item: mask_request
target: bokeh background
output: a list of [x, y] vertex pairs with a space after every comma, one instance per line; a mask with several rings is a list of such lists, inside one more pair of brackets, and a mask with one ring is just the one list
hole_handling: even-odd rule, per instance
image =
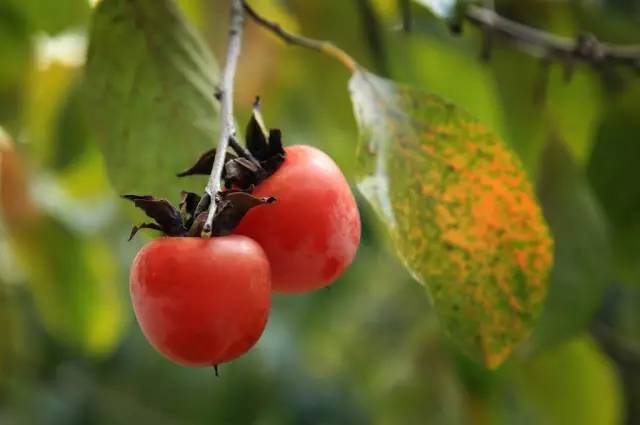
[[[489, 60], [481, 60], [482, 33], [467, 24], [456, 38], [446, 24], [415, 3], [411, 5], [413, 23], [410, 33], [402, 32], [400, 2], [393, 0], [253, 0], [251, 5], [287, 28], [314, 37], [333, 40], [373, 72], [437, 93], [472, 112], [505, 139], [520, 157], [536, 188], [557, 244], [547, 303], [534, 335], [499, 369], [491, 371], [466, 359], [449, 340], [432, 313], [426, 291], [402, 268], [371, 209], [359, 198], [363, 224], [362, 243], [354, 264], [331, 288], [299, 296], [274, 295], [272, 313], [262, 339], [250, 353], [221, 367], [219, 378], [209, 369], [188, 369], [168, 362], [147, 344], [135, 322], [128, 298], [128, 272], [131, 259], [151, 234], [127, 242], [130, 226], [142, 217], [112, 189], [88, 114], [99, 105], [84, 101], [84, 67], [93, 2], [85, 0], [0, 0], [0, 177], [0, 424], [526, 424], [640, 424], [640, 125], [640, 75], [631, 68], [545, 62], [495, 38]], [[357, 132], [346, 87], [349, 74], [335, 61], [299, 47], [289, 47], [248, 21], [236, 85], [237, 118], [245, 123], [254, 97], [261, 94], [267, 125], [283, 129], [285, 144], [310, 143], [328, 152], [349, 176], [353, 176]], [[603, 40], [621, 43], [640, 42], [640, 2], [629, 0], [499, 0], [494, 7], [505, 16], [557, 34], [571, 36], [587, 30]], [[223, 0], [177, 0], [182, 13], [208, 43], [215, 57], [223, 58], [228, 12]], [[179, 151], [183, 136], [175, 133], [175, 149]], [[143, 149], [131, 161], [146, 157]]]

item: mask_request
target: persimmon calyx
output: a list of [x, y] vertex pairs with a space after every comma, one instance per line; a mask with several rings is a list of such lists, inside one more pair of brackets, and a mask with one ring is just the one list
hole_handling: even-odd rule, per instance
[[[201, 197], [195, 193], [183, 191], [178, 209], [166, 199], [156, 198], [150, 195], [126, 195], [122, 197], [133, 202], [135, 206], [143, 210], [147, 216], [153, 219], [154, 223], [143, 223], [133, 227], [129, 239], [130, 241], [140, 229], [151, 229], [160, 231], [169, 236], [199, 236], [206, 218], [209, 201], [201, 202]], [[213, 236], [221, 236], [231, 234], [240, 221], [251, 208], [276, 202], [275, 197], [257, 197], [243, 191], [232, 190], [217, 193], [218, 209], [214, 218]]]
[[[231, 147], [235, 150], [235, 154], [227, 152], [225, 158], [225, 164], [223, 169], [222, 178], [227, 189], [235, 188], [251, 192], [252, 188], [258, 185], [269, 177], [278, 169], [285, 159], [285, 152], [282, 142], [282, 132], [278, 129], [266, 129], [260, 110], [260, 101], [258, 96], [254, 102], [252, 115], [247, 126], [245, 141], [246, 149], [239, 145], [236, 141], [232, 139]], [[202, 154], [190, 168], [176, 175], [182, 177], [194, 175], [209, 175], [213, 166], [216, 150], [212, 149]]]

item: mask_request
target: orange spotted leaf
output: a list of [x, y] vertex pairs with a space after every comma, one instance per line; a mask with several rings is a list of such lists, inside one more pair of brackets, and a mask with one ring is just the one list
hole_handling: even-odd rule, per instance
[[392, 82], [363, 71], [357, 71], [351, 79], [350, 90], [361, 135], [358, 157], [358, 188], [369, 201], [389, 229], [400, 257], [417, 280], [425, 285], [438, 315], [451, 336], [468, 355], [490, 367], [498, 367], [529, 334], [535, 323], [546, 294], [548, 273], [552, 262], [553, 244], [532, 187], [517, 158], [500, 139], [467, 113], [434, 95]]

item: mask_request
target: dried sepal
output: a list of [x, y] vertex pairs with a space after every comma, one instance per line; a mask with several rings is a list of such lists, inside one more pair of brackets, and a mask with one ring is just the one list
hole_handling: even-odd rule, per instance
[[[162, 230], [166, 235], [173, 236], [179, 236], [183, 234], [185, 230], [180, 212], [166, 199], [159, 199], [149, 195], [125, 195], [122, 197], [133, 202], [135, 206], [143, 210], [147, 216], [151, 218], [157, 223], [158, 227], [156, 230]], [[152, 228], [149, 226], [140, 225], [139, 229], [132, 231], [133, 235], [141, 228]]]
[[207, 193], [205, 191], [205, 193], [200, 200], [195, 210], [194, 215], [196, 217], [203, 212], [207, 212], [209, 208], [211, 201], [211, 196]]
[[[217, 194], [217, 207], [213, 222], [212, 234], [217, 236], [230, 234], [247, 212], [254, 207], [275, 202], [273, 197], [255, 197], [250, 194], [254, 188], [277, 170], [285, 158], [281, 132], [277, 129], [268, 130], [260, 112], [260, 101], [257, 97], [253, 107], [253, 112], [246, 131], [246, 149], [241, 147], [235, 139], [231, 140], [231, 146], [238, 155], [226, 151], [222, 177], [226, 191]], [[142, 209], [156, 223], [143, 223], [132, 228], [131, 238], [141, 229], [148, 228], [159, 230], [170, 236], [199, 236], [205, 223], [211, 202], [211, 195], [206, 193], [201, 197], [195, 193], [182, 191], [179, 207], [175, 208], [169, 201], [148, 195], [125, 195], [124, 198], [131, 200], [137, 207]], [[197, 175], [209, 175], [215, 162], [216, 150], [212, 149], [202, 154], [190, 168], [177, 174], [178, 177]]]
[[[268, 130], [264, 123], [260, 110], [260, 100], [258, 96], [253, 106], [252, 115], [247, 126], [246, 133], [246, 144], [247, 148], [251, 153], [262, 165], [266, 162], [269, 163], [282, 163], [281, 159], [279, 162], [273, 157], [281, 157], [283, 161], [285, 153], [282, 144], [280, 130], [276, 129]], [[276, 170], [272, 170], [267, 170], [270, 174]]]
[[141, 223], [141, 224], [133, 226], [130, 233], [128, 240], [130, 242], [140, 229], [150, 229], [157, 230], [162, 232], [164, 230], [158, 224], [154, 223]]
[[255, 158], [259, 161], [267, 157], [269, 153], [268, 140], [268, 132], [264, 123], [260, 110], [260, 98], [258, 96], [253, 104], [252, 115], [246, 129], [246, 134], [245, 143], [247, 148]]
[[185, 236], [192, 237], [199, 237], [201, 234], [208, 214], [206, 210], [196, 215], [191, 225], [185, 234]]
[[228, 190], [234, 187], [242, 190], [246, 190], [258, 183], [259, 179], [260, 171], [257, 165], [253, 162], [245, 158], [237, 158], [227, 162], [224, 169], [225, 173], [225, 186]]
[[285, 152], [282, 143], [282, 135], [280, 129], [272, 129], [268, 130], [265, 124], [260, 111], [260, 100], [258, 96], [253, 106], [252, 115], [247, 126], [246, 133], [246, 146], [250, 153], [260, 165], [262, 169], [255, 173], [255, 184], [258, 184], [276, 171], [285, 159]]
[[273, 174], [280, 166], [284, 161], [286, 155], [282, 143], [282, 135], [280, 129], [271, 129], [268, 136], [269, 144], [269, 156], [265, 159], [261, 161], [261, 165], [268, 175]]
[[218, 206], [216, 214], [213, 221], [213, 229], [212, 234], [215, 236], [221, 236], [230, 234], [236, 227], [250, 209], [262, 205], [275, 203], [277, 198], [271, 197], [257, 197], [242, 191], [229, 191], [220, 193], [218, 199]]
[[182, 215], [193, 215], [194, 212], [201, 199], [201, 197], [195, 193], [186, 191], [181, 191], [181, 200], [179, 206], [180, 211]]
[[[227, 152], [225, 158], [225, 164], [223, 168], [222, 177], [226, 189], [239, 189], [245, 191], [249, 191], [270, 176], [278, 169], [285, 159], [285, 152], [282, 142], [282, 135], [279, 129], [268, 130], [264, 123], [260, 110], [260, 100], [258, 96], [254, 102], [252, 114], [246, 129], [246, 149], [240, 146], [234, 138], [230, 140], [231, 147], [236, 151], [237, 155]], [[204, 153], [191, 168], [178, 174], [179, 177], [194, 175], [209, 175], [213, 167], [216, 150], [212, 149]]]
[[279, 155], [285, 156], [285, 153], [282, 142], [282, 134], [280, 129], [270, 129], [268, 139], [269, 142], [270, 156]]
[[156, 198], [150, 195], [138, 195], [128, 194], [126, 195], [122, 195], [123, 198], [131, 201], [135, 203], [136, 201], [145, 200], [152, 200]]
[[[195, 164], [190, 168], [177, 174], [178, 177], [182, 177], [194, 175], [209, 175], [213, 166], [214, 161], [216, 153], [216, 149], [212, 149], [202, 154]], [[235, 155], [226, 151], [225, 162], [235, 159], [236, 157]]]
[[183, 224], [183, 228], [189, 228], [191, 225], [196, 214], [195, 213], [196, 209], [200, 203], [201, 197], [193, 192], [181, 191], [181, 200], [179, 204], [179, 209]]
[[[129, 239], [130, 241], [140, 229], [151, 229], [160, 231], [169, 236], [184, 236], [199, 237], [206, 221], [211, 201], [211, 197], [207, 194], [201, 197], [194, 193], [183, 191], [178, 210], [167, 199], [158, 199], [149, 195], [126, 195], [122, 197], [134, 202], [135, 206], [143, 210], [150, 218], [154, 219], [155, 223], [143, 223], [132, 228]], [[217, 207], [213, 222], [213, 236], [229, 235], [233, 231], [248, 211], [256, 206], [273, 203], [277, 200], [272, 197], [256, 197], [245, 191], [237, 190], [230, 190], [217, 193]]]

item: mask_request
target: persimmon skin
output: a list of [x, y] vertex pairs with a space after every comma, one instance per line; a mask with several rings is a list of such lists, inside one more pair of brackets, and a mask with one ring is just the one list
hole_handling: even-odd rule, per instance
[[267, 207], [256, 208], [248, 212], [233, 233], [251, 237], [262, 246], [270, 262], [272, 274], [272, 286], [274, 291], [290, 293], [308, 292], [329, 285], [343, 272], [352, 261], [356, 253], [360, 238], [360, 219], [356, 202], [344, 175], [332, 159], [323, 152], [313, 147], [304, 145], [295, 145], [286, 148], [286, 159], [276, 172], [256, 187], [253, 194], [257, 196], [274, 196], [278, 201]]
[[215, 365], [232, 360], [247, 351], [257, 342], [265, 327], [270, 307], [270, 296], [271, 292], [269, 263], [263, 251], [257, 243], [247, 237], [232, 235], [207, 239], [193, 237], [165, 237], [150, 242], [140, 250], [133, 262], [130, 275], [130, 293], [136, 317], [144, 334], [153, 347], [169, 359], [179, 364], [191, 366]]

